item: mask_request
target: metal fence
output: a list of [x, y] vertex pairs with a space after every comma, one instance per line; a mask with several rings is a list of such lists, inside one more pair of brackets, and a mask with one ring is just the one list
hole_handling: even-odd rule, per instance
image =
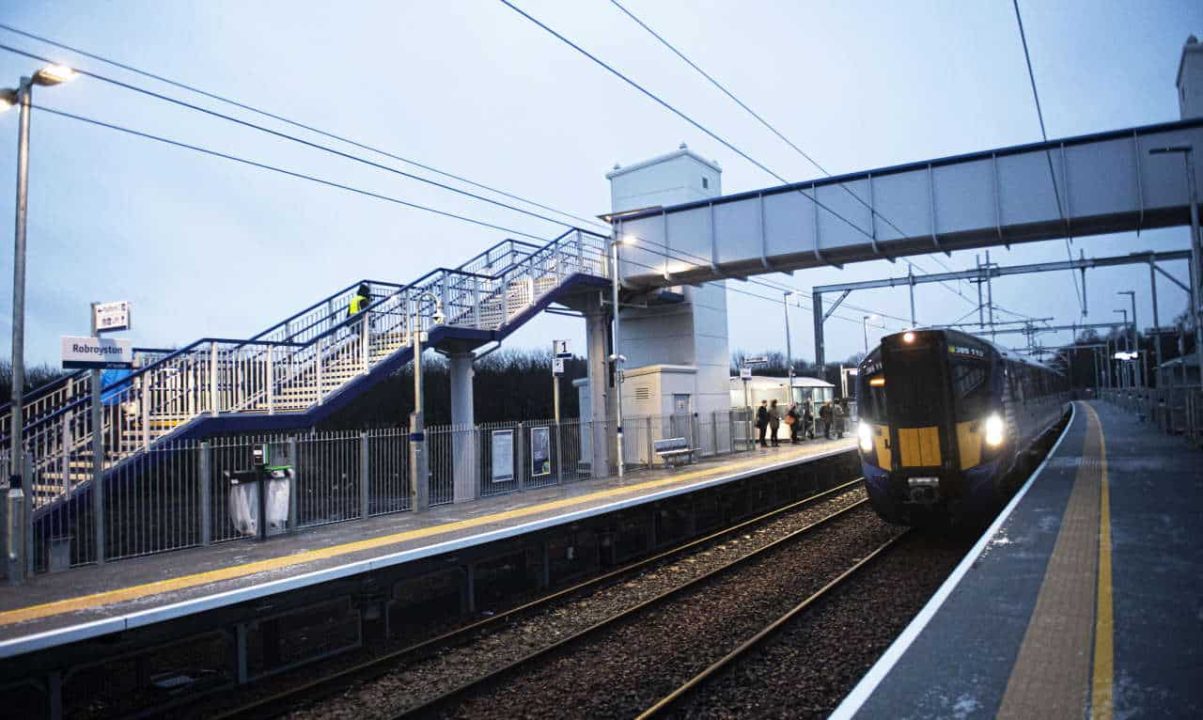
[[[60, 467], [30, 466], [25, 509], [29, 521], [25, 535], [27, 572], [41, 572], [248, 538], [247, 511], [252, 502], [233, 481], [235, 473], [251, 469], [255, 447], [265, 448], [268, 467], [285, 466], [293, 471], [282, 481], [287, 487], [286, 520], [278, 522], [282, 532], [411, 510], [409, 433], [402, 427], [370, 430], [236, 436], [158, 443], [107, 470], [99, 486], [90, 476], [90, 462], [68, 457]], [[475, 426], [432, 426], [425, 434], [429, 470], [426, 496], [431, 506], [578, 481], [592, 477], [593, 447], [613, 447], [613, 424], [572, 419], [492, 423]], [[656, 440], [682, 436], [701, 458], [743, 451], [753, 448], [751, 414], [743, 409], [710, 414], [628, 418], [625, 425], [627, 465], [634, 468], [662, 465], [653, 448]], [[7, 455], [0, 452], [0, 471], [8, 467]]]
[[1101, 398], [1135, 413], [1143, 421], [1152, 422], [1166, 433], [1180, 435], [1196, 446], [1203, 446], [1203, 388], [1196, 386], [1153, 388], [1102, 389], [1098, 392]]

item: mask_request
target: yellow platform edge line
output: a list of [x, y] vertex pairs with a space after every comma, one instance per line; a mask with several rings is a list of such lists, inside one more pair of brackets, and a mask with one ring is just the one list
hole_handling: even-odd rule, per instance
[[1098, 423], [1100, 464], [1100, 504], [1099, 551], [1096, 612], [1091, 701], [1091, 716], [1093, 720], [1111, 720], [1113, 715], [1114, 641], [1111, 540], [1109, 494], [1109, 482], [1105, 436], [1095, 409], [1086, 405]]
[[[0, 612], [0, 626], [80, 611], [168, 592], [183, 590], [205, 584], [233, 579], [386, 546], [410, 540], [419, 539], [537, 514], [545, 511], [571, 507], [641, 491], [658, 488], [708, 476], [716, 476], [760, 465], [771, 467], [777, 463], [764, 464], [762, 457], [715, 468], [700, 469], [638, 484], [615, 487], [587, 494], [514, 509], [508, 511], [381, 536], [173, 578], [34, 605]], [[816, 453], [798, 456], [798, 461], [823, 454]]]

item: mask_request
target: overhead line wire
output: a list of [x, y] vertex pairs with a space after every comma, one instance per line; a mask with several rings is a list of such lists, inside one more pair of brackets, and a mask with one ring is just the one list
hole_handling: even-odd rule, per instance
[[[81, 68], [72, 68], [79, 74], [156, 99], [196, 111], [285, 140], [293, 142], [378, 169], [398, 175], [454, 193], [565, 227], [575, 227], [569, 223], [532, 211], [474, 193], [330, 147], [197, 105]], [[44, 62], [53, 62], [50, 59], [0, 43], [0, 49]]]
[[[832, 173], [749, 106], [715, 78], [704, 70], [670, 42], [617, 0], [610, 0], [616, 7], [673, 53], [754, 118], [762, 125], [827, 177], [832, 177]], [[907, 237], [906, 233], [891, 220], [842, 183], [838, 186], [869, 211], [871, 215], [881, 218], [902, 237]], [[940, 285], [969, 302], [968, 298], [961, 292], [941, 281]], [[902, 258], [903, 262], [926, 273], [930, 271], [907, 258]], [[933, 260], [947, 269], [952, 270], [933, 255]], [[786, 181], [770, 171], [776, 177], [784, 182]]]
[[[1042, 138], [1047, 147], [1048, 138], [1029, 50], [1020, 10], [1017, 0], [1012, 0], [1023, 50], [1034, 101], [1038, 117]], [[1047, 165], [1056, 200], [1059, 215], [1065, 223], [1067, 236], [1065, 240], [1065, 244], [1068, 260], [1073, 261], [1070, 243], [1072, 232], [1066, 213], [1064, 209], [1051, 158], [1051, 150], [1046, 147], [1045, 152]], [[1070, 272], [1082, 315], [1086, 316], [1084, 290], [1079, 288], [1077, 276], [1071, 269]]]
[[272, 165], [139, 130], [41, 105], [33, 104], [35, 108], [43, 112], [145, 139], [246, 165], [369, 197], [485, 227], [545, 242], [547, 238], [489, 222], [407, 201], [394, 197]]
[[467, 178], [336, 133], [331, 132], [230, 98], [225, 96], [117, 61], [107, 57], [5, 24], [0, 22], [0, 29], [101, 62], [108, 65], [254, 113], [306, 131], [393, 159], [520, 202], [579, 221], [599, 227], [604, 227], [599, 221], [555, 208], [492, 186]]

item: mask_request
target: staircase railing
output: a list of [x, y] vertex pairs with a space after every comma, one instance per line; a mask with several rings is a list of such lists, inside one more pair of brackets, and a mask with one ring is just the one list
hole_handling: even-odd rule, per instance
[[[607, 273], [605, 238], [574, 229], [538, 249], [511, 241], [511, 247], [496, 246], [458, 268], [433, 270], [407, 286], [373, 283], [373, 300], [362, 313], [347, 318], [338, 293], [327, 299], [327, 308], [311, 307], [251, 339], [207, 338], [158, 358], [103, 390], [99, 418], [104, 450], [100, 468], [107, 468], [149, 448], [155, 441], [197, 417], [227, 413], [298, 413], [307, 411], [379, 363], [410, 346], [411, 317], [418, 316], [420, 331], [434, 330], [431, 308], [417, 308], [418, 297], [431, 292], [443, 302], [445, 326], [498, 331], [575, 273], [603, 276]], [[29, 424], [26, 435], [34, 476], [35, 505], [43, 506], [70, 493], [93, 475], [91, 393], [76, 391], [58, 407]]]

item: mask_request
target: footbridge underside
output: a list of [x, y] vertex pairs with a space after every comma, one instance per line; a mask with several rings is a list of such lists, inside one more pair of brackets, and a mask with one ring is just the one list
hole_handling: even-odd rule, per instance
[[621, 276], [629, 287], [650, 287], [700, 282], [772, 272], [1033, 241], [1189, 224], [1189, 200], [1182, 153], [1150, 154], [1151, 149], [1179, 146], [1203, 147], [1203, 120], [1197, 119], [1011, 147], [832, 177], [674, 206], [643, 209], [613, 218], [618, 233], [624, 240]]

